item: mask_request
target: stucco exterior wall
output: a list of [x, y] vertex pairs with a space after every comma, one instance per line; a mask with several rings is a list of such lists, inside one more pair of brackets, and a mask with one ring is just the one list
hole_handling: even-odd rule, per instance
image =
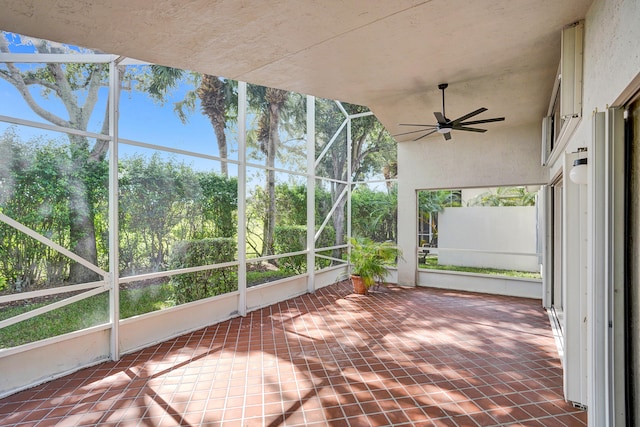
[[399, 179], [398, 206], [398, 242], [406, 258], [398, 264], [398, 282], [404, 285], [415, 285], [417, 265], [417, 227], [416, 214], [417, 210], [416, 191], [424, 189], [457, 189], [469, 187], [490, 187], [524, 185], [535, 185], [547, 182], [547, 170], [541, 166], [541, 133], [540, 118], [529, 124], [508, 127], [508, 118], [504, 123], [492, 124], [490, 130], [485, 134], [458, 132], [454, 132], [452, 141], [445, 141], [439, 134], [414, 142], [403, 142], [398, 144]]
[[[587, 147], [592, 153], [592, 116], [594, 111], [604, 111], [610, 106], [615, 106], [618, 99], [640, 73], [640, 6], [637, 0], [596, 0], [592, 5], [585, 20], [583, 75], [583, 98], [582, 119], [563, 151], [568, 153], [576, 151], [578, 147]], [[560, 157], [548, 168], [548, 181], [561, 171], [564, 158]]]

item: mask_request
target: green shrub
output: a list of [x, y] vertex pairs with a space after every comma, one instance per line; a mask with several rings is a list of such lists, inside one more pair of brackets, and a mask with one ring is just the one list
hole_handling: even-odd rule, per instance
[[[302, 251], [306, 249], [307, 227], [303, 225], [288, 225], [284, 226], [276, 226], [274, 238], [274, 246], [276, 253], [282, 254]], [[280, 258], [278, 261], [279, 268], [287, 272], [292, 272], [296, 274], [302, 274], [306, 272], [306, 257], [302, 256]], [[320, 237], [319, 241], [315, 243], [317, 248], [335, 246], [335, 230], [331, 227], [326, 227]], [[320, 268], [328, 267], [332, 261], [323, 259], [318, 259], [315, 264], [322, 264]]]
[[[288, 225], [284, 226], [276, 226], [274, 237], [274, 249], [277, 254], [282, 254], [301, 251], [306, 249], [307, 227], [300, 225]], [[281, 270], [293, 272], [299, 274], [306, 272], [306, 261], [305, 257], [297, 257], [292, 257], [282, 258], [278, 260], [278, 265]]]
[[[171, 278], [171, 283], [175, 297], [176, 304], [181, 304], [230, 292], [237, 290], [237, 267], [225, 267], [177, 275]], [[237, 251], [237, 244], [234, 238], [210, 238], [206, 239], [181, 241], [174, 244], [169, 259], [169, 269], [175, 269], [206, 265], [227, 262], [234, 259]]]

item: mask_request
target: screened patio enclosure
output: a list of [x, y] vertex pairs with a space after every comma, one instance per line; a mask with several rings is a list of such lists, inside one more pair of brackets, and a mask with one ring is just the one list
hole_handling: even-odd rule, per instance
[[367, 108], [185, 70], [179, 70], [3, 32], [0, 38], [0, 217], [0, 341], [0, 396], [107, 359], [117, 360], [124, 353], [323, 287], [346, 276], [347, 239], [354, 234], [380, 240], [396, 240], [395, 142]]

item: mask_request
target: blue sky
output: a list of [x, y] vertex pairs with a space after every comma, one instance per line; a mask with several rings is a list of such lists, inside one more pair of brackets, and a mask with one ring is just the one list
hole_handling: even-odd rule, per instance
[[[134, 90], [122, 90], [120, 99], [119, 138], [134, 140], [156, 145], [181, 149], [215, 156], [219, 156], [215, 134], [208, 118], [200, 112], [199, 100], [187, 124], [182, 124], [174, 110], [174, 103], [183, 100], [186, 93], [195, 89], [187, 77], [181, 85], [171, 91], [163, 105], [153, 100], [145, 93]], [[0, 114], [45, 123], [49, 123], [34, 113], [15, 88], [3, 79], [0, 79]], [[34, 87], [30, 90], [37, 103], [67, 120], [67, 114], [62, 103], [54, 95], [44, 96], [40, 87]], [[88, 127], [89, 131], [100, 133], [105, 115], [108, 95], [107, 86], [100, 89], [99, 100], [94, 110]], [[41, 136], [46, 139], [66, 139], [63, 134], [41, 130], [24, 126], [14, 126], [19, 134], [25, 139]], [[172, 155], [177, 159], [191, 165], [196, 169], [220, 171], [219, 162], [188, 156]], [[228, 159], [238, 160], [236, 126], [232, 125], [227, 131]], [[297, 140], [289, 143], [298, 146], [297, 165], [289, 164], [295, 170], [302, 172], [306, 170], [306, 150], [304, 141]], [[150, 155], [152, 151], [123, 144], [119, 147], [120, 157], [126, 157], [137, 153]], [[18, 37], [10, 36], [12, 52], [32, 53], [36, 50], [28, 44], [20, 44]], [[258, 164], [264, 164], [264, 156], [256, 148], [249, 146], [247, 150], [248, 161]], [[11, 125], [0, 121], [0, 135]], [[236, 164], [229, 164], [229, 172], [234, 175], [237, 170]], [[18, 64], [19, 68], [37, 67], [37, 65]], [[286, 168], [281, 159], [277, 162], [276, 167]], [[281, 138], [284, 142], [292, 138], [282, 133]], [[73, 51], [82, 50], [76, 47], [68, 47]], [[86, 95], [78, 93], [77, 98], [81, 99]]]
[[[181, 100], [188, 88], [185, 84], [171, 93], [170, 98], [164, 105], [160, 105], [145, 94], [135, 91], [123, 91], [121, 95], [119, 129], [120, 137], [158, 145], [205, 153], [211, 155], [218, 155], [216, 138], [209, 120], [198, 109], [189, 116], [189, 121], [186, 125], [182, 124], [173, 110], [173, 102]], [[12, 85], [0, 78], [0, 114], [45, 123], [49, 123], [36, 114]], [[107, 87], [100, 89], [99, 100], [92, 114], [88, 130], [99, 134], [103, 123], [108, 96]], [[39, 88], [30, 90], [39, 105], [67, 120], [68, 115], [60, 101], [55, 96], [43, 97]], [[55, 137], [55, 133], [19, 126], [16, 130], [27, 138], [37, 135], [44, 135]], [[123, 155], [133, 152], [131, 148], [123, 145], [120, 150]], [[237, 159], [237, 151], [231, 147], [229, 158]], [[10, 125], [0, 122], [0, 133]], [[233, 135], [229, 135], [229, 142], [233, 142]]]

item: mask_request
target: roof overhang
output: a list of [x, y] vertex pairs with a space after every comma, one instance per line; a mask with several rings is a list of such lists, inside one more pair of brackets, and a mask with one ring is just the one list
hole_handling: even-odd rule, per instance
[[396, 125], [403, 122], [432, 123], [433, 112], [441, 110], [441, 94], [436, 85], [447, 81], [447, 116], [454, 118], [483, 106], [490, 110], [477, 118], [505, 116], [507, 121], [486, 126], [519, 126], [539, 121], [546, 112], [560, 56], [560, 32], [563, 27], [584, 17], [592, 0], [488, 0], [480, 1], [410, 0], [324, 1], [276, 0], [269, 1], [153, 0], [60, 0], [43, 2], [32, 0], [5, 0], [0, 18], [0, 29], [90, 48], [151, 62], [368, 106], [393, 134], [407, 130]]

